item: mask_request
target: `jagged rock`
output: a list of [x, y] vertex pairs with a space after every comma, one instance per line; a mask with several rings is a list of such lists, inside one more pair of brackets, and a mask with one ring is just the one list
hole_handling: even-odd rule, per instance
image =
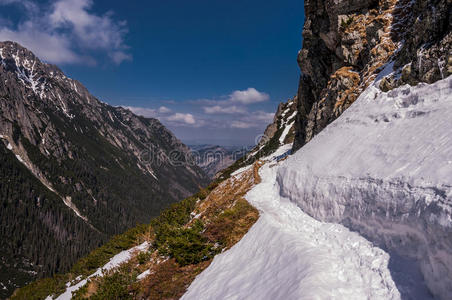
[[[354, 1], [350, 0], [332, 1], [306, 0], [305, 5], [306, 19], [303, 30], [303, 46], [298, 55], [298, 63], [302, 72], [298, 93], [298, 115], [296, 127], [296, 136], [293, 147], [296, 151], [350, 106], [359, 95], [376, 77], [390, 61], [394, 60], [394, 73], [381, 80], [380, 87], [385, 92], [406, 83], [413, 85], [422, 82], [432, 83], [451, 74], [452, 66], [451, 2], [446, 0], [434, 0], [430, 1], [418, 0], [413, 1], [405, 0]], [[356, 74], [351, 81], [350, 74]]]
[[278, 130], [280, 130], [282, 126], [282, 123], [287, 123], [287, 118], [291, 116], [296, 110], [297, 104], [298, 103], [297, 96], [287, 100], [287, 103], [279, 103], [277, 110], [274, 115], [273, 122], [267, 126], [264, 132], [263, 138], [259, 142], [259, 146], [263, 145], [274, 137]]

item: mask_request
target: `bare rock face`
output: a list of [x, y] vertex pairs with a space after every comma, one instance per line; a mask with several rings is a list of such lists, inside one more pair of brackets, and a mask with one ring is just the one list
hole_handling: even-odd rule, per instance
[[[287, 102], [281, 102], [278, 107], [273, 119], [273, 122], [267, 126], [264, 132], [263, 138], [259, 142], [259, 147], [263, 145], [270, 140], [280, 131], [284, 130], [284, 129], [290, 122], [290, 127], [292, 127], [294, 119], [296, 116], [297, 106], [298, 100], [296, 95], [292, 98], [287, 100]], [[284, 139], [286, 139], [280, 143], [289, 143], [293, 142], [294, 136], [294, 130], [292, 129], [291, 130]]]
[[452, 74], [452, 21], [451, 17], [452, 13], [452, 5], [450, 1], [414, 1], [410, 12], [403, 17], [399, 22], [393, 25], [395, 38], [398, 35], [403, 38], [403, 42], [399, 51], [394, 59], [394, 72], [382, 80], [380, 87], [384, 92], [405, 84], [415, 85], [420, 82], [432, 83], [445, 78]]
[[339, 0], [329, 0], [325, 1], [307, 0], [305, 4], [306, 19], [303, 31], [303, 46], [298, 55], [298, 62], [302, 72], [298, 93], [298, 115], [296, 127], [296, 136], [293, 147], [296, 151], [337, 117], [354, 102], [361, 93], [389, 63], [393, 62], [394, 72], [381, 81], [381, 88], [386, 91], [406, 83], [414, 85], [420, 82], [432, 83], [451, 74], [452, 67], [451, 50], [451, 2], [446, 0], [434, 0], [430, 1], [418, 0], [369, 0], [365, 1]]
[[[15, 258], [4, 259], [0, 256], [0, 270], [3, 266], [1, 262], [26, 259], [31, 263], [23, 269], [30, 274], [27, 268], [31, 268], [35, 277], [67, 270], [76, 259], [109, 237], [139, 223], [149, 222], [150, 218], [157, 215], [166, 206], [198, 191], [199, 187], [207, 184], [208, 179], [202, 170], [190, 160], [190, 150], [156, 119], [140, 117], [121, 107], [113, 107], [98, 100], [78, 81], [68, 78], [55, 66], [41, 62], [32, 52], [13, 42], [0, 42], [0, 146], [5, 150], [0, 158], [3, 170], [12, 169], [16, 171], [3, 174], [8, 178], [2, 178], [2, 205], [16, 209], [1, 209], [0, 216], [1, 220], [14, 219], [14, 228], [2, 224], [2, 241], [14, 239], [18, 231], [22, 236], [21, 247], [8, 242], [0, 248], [1, 253], [11, 253]], [[25, 182], [19, 176], [30, 179], [23, 192], [5, 182]], [[55, 237], [57, 231], [71, 237], [71, 244]], [[53, 247], [58, 250], [57, 259], [48, 251], [39, 250]], [[39, 240], [29, 232], [29, 225], [37, 229]], [[48, 265], [53, 261], [59, 261], [54, 265]], [[83, 239], [91, 239], [89, 244]], [[18, 280], [15, 284], [24, 284]], [[44, 200], [42, 192], [47, 195]]]

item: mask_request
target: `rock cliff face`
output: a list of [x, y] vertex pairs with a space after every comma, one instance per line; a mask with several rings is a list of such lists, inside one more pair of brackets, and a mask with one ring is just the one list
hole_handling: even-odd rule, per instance
[[[113, 234], [121, 232], [137, 223], [149, 222], [150, 218], [157, 215], [166, 206], [195, 192], [208, 181], [202, 170], [189, 161], [189, 149], [157, 120], [137, 116], [128, 110], [108, 105], [97, 100], [78, 81], [68, 78], [55, 66], [43, 63], [28, 50], [13, 42], [0, 42], [0, 137], [2, 165], [1, 202], [3, 207], [0, 213], [2, 221], [9, 220], [15, 225], [1, 223], [1, 241], [12, 241], [2, 245], [1, 253], [12, 255], [7, 259], [1, 259], [9, 264], [27, 259], [29, 263], [26, 269], [33, 277], [65, 270], [79, 257]], [[19, 177], [30, 178], [23, 192], [19, 187], [12, 186], [14, 182], [24, 183]], [[30, 228], [36, 228], [33, 236]], [[15, 170], [8, 174], [5, 170]], [[46, 251], [41, 249], [55, 249]]]
[[382, 90], [387, 91], [406, 83], [413, 85], [419, 82], [431, 83], [452, 74], [451, 41], [451, 2], [446, 0], [365, 0], [361, 1], [347, 0], [305, 0], [306, 20], [303, 31], [303, 46], [299, 53], [298, 62], [302, 72], [298, 93], [298, 112], [294, 150], [297, 150], [335, 119], [354, 102], [364, 89], [378, 76], [388, 76], [380, 82]]

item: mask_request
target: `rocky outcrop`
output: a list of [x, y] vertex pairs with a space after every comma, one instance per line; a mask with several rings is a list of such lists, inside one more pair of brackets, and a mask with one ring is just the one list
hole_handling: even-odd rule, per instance
[[383, 91], [387, 91], [404, 84], [416, 85], [420, 82], [432, 83], [445, 78], [452, 74], [452, 21], [451, 17], [452, 13], [452, 3], [449, 1], [436, 1], [413, 1], [409, 11], [405, 12], [399, 7], [401, 17], [397, 22], [392, 25], [393, 31], [393, 39], [397, 38], [402, 40], [400, 49], [394, 58], [393, 72], [382, 80], [380, 87]]
[[364, 1], [342, 0], [329, 0], [325, 1], [307, 0], [305, 4], [306, 19], [303, 31], [303, 46], [298, 55], [298, 61], [301, 71], [298, 93], [298, 112], [294, 150], [297, 150], [335, 119], [354, 102], [364, 89], [379, 76], [388, 76], [380, 82], [382, 90], [388, 90], [406, 83], [414, 85], [419, 82], [432, 83], [451, 74], [451, 2], [446, 0], [425, 1], [421, 0], [368, 0]]
[[294, 138], [294, 131], [293, 126], [297, 112], [297, 105], [298, 101], [297, 96], [292, 97], [294, 98], [288, 99], [286, 103], [281, 102], [278, 106], [273, 119], [273, 122], [267, 126], [262, 137], [259, 142], [257, 146], [261, 146], [272, 139], [276, 134], [282, 135], [284, 131], [288, 126], [287, 133], [285, 133], [281, 144], [292, 143]]

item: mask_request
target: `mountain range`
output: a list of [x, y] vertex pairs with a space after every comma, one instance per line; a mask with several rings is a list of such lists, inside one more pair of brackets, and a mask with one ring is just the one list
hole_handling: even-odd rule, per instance
[[241, 146], [227, 146], [211, 145], [206, 144], [202, 145], [188, 145], [192, 152], [193, 156], [197, 164], [209, 177], [213, 179], [218, 172], [230, 166], [237, 160], [241, 158], [249, 151], [251, 147]]

